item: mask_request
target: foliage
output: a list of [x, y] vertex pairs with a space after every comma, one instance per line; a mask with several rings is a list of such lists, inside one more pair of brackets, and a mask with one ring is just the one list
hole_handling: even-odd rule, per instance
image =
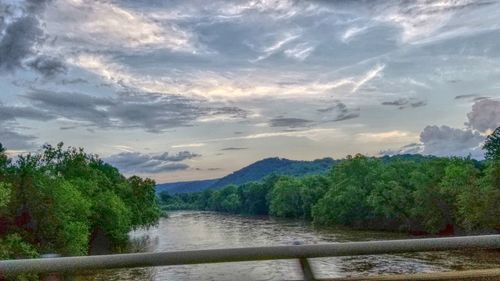
[[417, 232], [438, 233], [453, 230], [459, 230], [465, 232], [491, 232], [500, 227], [500, 160], [492, 160], [481, 162], [467, 158], [447, 158], [406, 155], [378, 158], [355, 155], [336, 162], [328, 175], [313, 175], [298, 177], [272, 175], [259, 182], [246, 183], [239, 186], [231, 185], [218, 190], [207, 190], [197, 193], [171, 195], [162, 193], [161, 199], [165, 202], [175, 202], [177, 207], [246, 214], [269, 215], [280, 217], [303, 218], [311, 220], [318, 225], [343, 225], [352, 227]]
[[303, 204], [301, 196], [301, 191], [303, 187], [300, 180], [288, 177], [283, 177], [276, 182], [270, 194], [270, 214], [275, 216], [282, 217], [303, 217], [304, 213], [302, 207]]
[[500, 159], [500, 126], [493, 131], [493, 133], [488, 136], [484, 144], [483, 148], [485, 151], [485, 158], [487, 159], [496, 160]]
[[300, 161], [281, 158], [267, 158], [254, 163], [220, 179], [215, 179], [195, 181], [169, 183], [159, 184], [157, 187], [158, 194], [165, 191], [172, 194], [185, 193], [200, 192], [207, 189], [219, 189], [231, 184], [239, 185], [243, 185], [247, 183], [257, 182], [261, 182], [272, 174], [279, 175], [285, 175], [299, 177], [310, 175], [324, 174], [337, 162], [330, 158], [319, 159], [312, 161]]
[[126, 178], [115, 168], [101, 161], [97, 156], [85, 153], [82, 149], [70, 148], [64, 149], [62, 142], [56, 146], [45, 145], [40, 152], [22, 155], [13, 164], [8, 158], [0, 144], [0, 226], [0, 236], [5, 238], [0, 240], [0, 254], [9, 258], [30, 257], [38, 253], [58, 253], [64, 255], [83, 255], [87, 253], [91, 236], [94, 231], [101, 229], [117, 246], [127, 242], [128, 232], [135, 228], [153, 226], [159, 218], [160, 213], [154, 189], [154, 181], [137, 177]]

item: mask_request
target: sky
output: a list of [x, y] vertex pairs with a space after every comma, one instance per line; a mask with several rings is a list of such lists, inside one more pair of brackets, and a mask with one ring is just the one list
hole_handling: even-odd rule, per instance
[[11, 155], [38, 151], [43, 144], [61, 142], [96, 154], [128, 175], [136, 174], [153, 178], [158, 182], [170, 182], [221, 177], [263, 158], [272, 157], [307, 160], [327, 157], [342, 158], [350, 154], [361, 153], [372, 156], [417, 153], [441, 156], [470, 156], [477, 159], [483, 159], [481, 147], [485, 137], [500, 124], [500, 1], [264, 1], [54, 0], [0, 0], [0, 141]]

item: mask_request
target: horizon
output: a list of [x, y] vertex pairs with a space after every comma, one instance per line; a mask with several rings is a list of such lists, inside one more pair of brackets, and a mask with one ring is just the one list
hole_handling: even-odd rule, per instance
[[0, 99], [0, 141], [8, 150], [9, 155], [36, 151], [45, 143], [55, 144], [62, 141], [69, 146], [85, 148], [86, 152], [95, 153], [127, 175], [135, 174], [152, 178], [161, 183], [220, 178], [257, 161], [274, 157], [307, 161], [329, 157], [335, 159], [359, 153], [371, 156], [413, 154], [483, 158], [482, 145], [487, 135], [500, 125], [500, 51], [498, 47], [500, 2], [472, 1], [407, 2], [393, 1], [340, 1], [333, 3], [318, 1], [250, 1], [234, 3], [215, 1], [208, 4], [200, 1], [159, 3], [144, 1], [103, 1], [92, 3], [76, 0], [46, 0], [42, 1], [6, 1], [0, 3], [0, 86], [3, 90]]

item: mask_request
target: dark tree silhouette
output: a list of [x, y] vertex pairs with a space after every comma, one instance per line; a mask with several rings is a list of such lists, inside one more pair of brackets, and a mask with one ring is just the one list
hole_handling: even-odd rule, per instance
[[491, 160], [495, 159], [500, 159], [500, 127], [499, 127], [494, 130], [494, 132], [487, 137], [484, 145], [483, 148], [485, 151], [485, 158]]

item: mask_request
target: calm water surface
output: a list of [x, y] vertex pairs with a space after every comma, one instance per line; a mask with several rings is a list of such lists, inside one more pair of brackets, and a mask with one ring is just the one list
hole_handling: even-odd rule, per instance
[[[162, 218], [158, 227], [147, 230], [136, 231], [130, 234], [131, 244], [130, 252], [154, 252], [165, 251], [276, 245], [291, 245], [298, 240], [307, 244], [331, 242], [364, 241], [371, 240], [411, 238], [405, 235], [380, 232], [347, 230], [343, 229], [314, 229], [309, 223], [298, 220], [282, 220], [263, 217], [251, 217], [192, 211], [171, 212], [169, 218]], [[312, 259], [313, 268], [317, 277], [334, 277], [368, 275], [384, 273], [408, 273], [457, 270], [498, 267], [500, 263], [500, 253], [491, 251], [456, 251], [452, 252], [426, 253]], [[151, 268], [107, 270], [79, 277], [78, 280], [280, 280], [301, 279], [301, 274], [298, 270], [298, 262], [294, 260], [245, 262], [217, 264], [162, 267]]]

